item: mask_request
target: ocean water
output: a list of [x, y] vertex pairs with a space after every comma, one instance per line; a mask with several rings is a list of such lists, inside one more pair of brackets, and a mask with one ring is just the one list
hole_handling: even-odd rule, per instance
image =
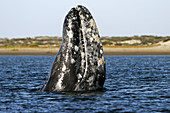
[[102, 91], [76, 92], [65, 92], [59, 93], [41, 92], [40, 90], [48, 76], [51, 66], [56, 56], [0, 56], [0, 112], [75, 112], [79, 113], [80, 112], [140, 112], [144, 113], [153, 112], [170, 112], [170, 56], [105, 56], [106, 62], [107, 75], [104, 87], [106, 89]]

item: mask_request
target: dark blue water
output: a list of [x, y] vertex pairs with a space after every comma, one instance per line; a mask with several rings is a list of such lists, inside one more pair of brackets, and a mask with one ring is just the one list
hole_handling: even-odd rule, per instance
[[105, 86], [106, 90], [102, 91], [84, 92], [79, 93], [75, 92], [55, 93], [42, 92], [38, 90], [40, 89], [44, 83], [47, 77], [55, 56], [0, 56], [0, 111], [3, 112], [79, 112], [144, 112], [170, 112], [170, 56], [105, 56], [106, 60], [107, 74], [107, 78], [105, 82]]

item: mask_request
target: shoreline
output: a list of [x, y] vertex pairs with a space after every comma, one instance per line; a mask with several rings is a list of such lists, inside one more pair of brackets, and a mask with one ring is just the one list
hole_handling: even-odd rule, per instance
[[[104, 55], [170, 55], [170, 47], [162, 47], [156, 46], [158, 47], [151, 47], [135, 48], [118, 48], [104, 47]], [[0, 55], [57, 55], [57, 54], [59, 50], [59, 48], [0, 48]]]

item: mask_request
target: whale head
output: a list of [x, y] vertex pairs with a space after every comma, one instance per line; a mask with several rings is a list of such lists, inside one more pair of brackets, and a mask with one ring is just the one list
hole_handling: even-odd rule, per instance
[[104, 54], [102, 45], [97, 27], [95, 22], [91, 14], [88, 9], [83, 6], [78, 5], [76, 8], [72, 8], [66, 16], [65, 19], [63, 26], [63, 37], [61, 46], [59, 51], [53, 64], [47, 83], [44, 85], [43, 90], [46, 91], [78, 91], [97, 90], [102, 89], [105, 81], [106, 71]]

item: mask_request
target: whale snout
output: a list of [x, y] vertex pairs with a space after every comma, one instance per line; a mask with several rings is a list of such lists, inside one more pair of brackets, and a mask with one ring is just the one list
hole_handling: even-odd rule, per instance
[[76, 7], [71, 9], [67, 15], [66, 14], [65, 20], [63, 26], [63, 40], [59, 51], [53, 64], [50, 75], [48, 81], [43, 89], [45, 91], [78, 91], [97, 90], [103, 88], [104, 83], [106, 74], [104, 53], [98, 30], [95, 22], [91, 14], [87, 8], [83, 6], [79, 5]]

